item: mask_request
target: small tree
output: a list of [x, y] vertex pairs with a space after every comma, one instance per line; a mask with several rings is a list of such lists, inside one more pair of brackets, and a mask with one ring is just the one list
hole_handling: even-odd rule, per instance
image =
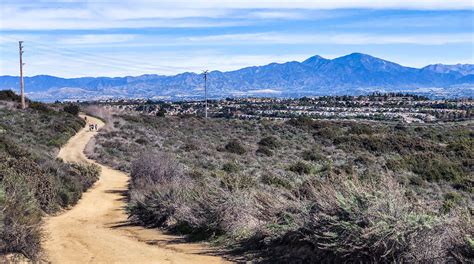
[[165, 115], [167, 112], [165, 109], [161, 108], [157, 113], [156, 115], [159, 117], [165, 117]]
[[78, 105], [72, 104], [68, 104], [70, 105], [67, 105], [62, 109], [66, 112], [76, 116], [78, 115], [80, 111], [80, 107]]

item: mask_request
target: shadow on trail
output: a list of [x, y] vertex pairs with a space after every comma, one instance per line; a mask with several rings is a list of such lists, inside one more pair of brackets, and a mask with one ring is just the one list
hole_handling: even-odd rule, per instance
[[108, 190], [104, 191], [105, 193], [112, 194], [119, 194], [120, 196], [121, 197], [115, 200], [123, 202], [126, 204], [127, 204], [129, 200], [128, 190], [118, 189], [120, 190]]

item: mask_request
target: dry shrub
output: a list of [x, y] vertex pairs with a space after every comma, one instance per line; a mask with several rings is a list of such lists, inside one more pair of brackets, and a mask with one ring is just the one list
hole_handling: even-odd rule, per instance
[[130, 201], [129, 210], [132, 220], [139, 222], [148, 226], [162, 226], [172, 217], [175, 211], [175, 204], [183, 200], [178, 198], [183, 190], [187, 188], [187, 184], [183, 181], [189, 180], [183, 176], [182, 169], [176, 161], [166, 154], [159, 153], [153, 154], [143, 154], [134, 161], [131, 167]]
[[183, 173], [178, 163], [172, 158], [170, 156], [163, 153], [156, 153], [152, 154], [143, 154], [132, 163], [131, 170], [131, 189], [139, 189], [147, 193], [147, 188], [152, 188], [156, 185], [170, 183], [184, 176]]
[[188, 201], [185, 208], [180, 212], [178, 221], [194, 229], [205, 233], [209, 236], [220, 235], [225, 235], [234, 239], [250, 236], [259, 225], [260, 220], [256, 217], [257, 211], [256, 201], [253, 194], [243, 190], [236, 190], [232, 191], [221, 187], [219, 183], [210, 180], [196, 185], [191, 191], [192, 195]]
[[3, 228], [0, 236], [1, 244], [3, 244], [3, 250], [7, 252], [12, 252], [21, 253], [32, 259], [36, 258], [39, 254], [41, 237], [40, 223], [41, 219], [41, 212], [35, 198], [34, 194], [28, 186], [24, 175], [16, 173], [15, 171], [8, 169], [3, 171], [3, 179], [2, 183], [5, 194], [1, 202], [1, 207], [3, 222]]
[[450, 248], [455, 245], [451, 242], [447, 248], [439, 245], [448, 234], [455, 234], [452, 228], [457, 229], [459, 224], [452, 224], [451, 228], [445, 227], [449, 220], [437, 215], [435, 211], [421, 201], [410, 200], [405, 194], [406, 190], [390, 177], [384, 177], [378, 182], [362, 182], [357, 179], [350, 180], [338, 178], [316, 184], [309, 191], [312, 197], [313, 205], [307, 222], [301, 230], [305, 241], [309, 242], [315, 249], [316, 259], [328, 261], [339, 261], [356, 260], [371, 262], [410, 262], [414, 261], [429, 262], [441, 260], [445, 261], [452, 258]]

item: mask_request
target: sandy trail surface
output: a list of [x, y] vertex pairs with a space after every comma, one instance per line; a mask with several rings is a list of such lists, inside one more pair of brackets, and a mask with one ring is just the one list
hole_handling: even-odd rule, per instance
[[[131, 225], [127, 222], [127, 217], [124, 207], [126, 206], [125, 195], [129, 178], [126, 174], [95, 162], [86, 158], [83, 151], [87, 143], [97, 133], [88, 131], [88, 126], [75, 135], [60, 151], [58, 156], [67, 162], [89, 162], [99, 165], [102, 171], [100, 178], [92, 188], [85, 193], [77, 205], [57, 216], [48, 217], [45, 221], [45, 236], [43, 244], [47, 260], [53, 263], [225, 263], [224, 259], [216, 255], [214, 251], [202, 244], [185, 243], [182, 237], [166, 235], [159, 231]], [[98, 124], [99, 130], [104, 124], [101, 120], [87, 116], [88, 123]]]

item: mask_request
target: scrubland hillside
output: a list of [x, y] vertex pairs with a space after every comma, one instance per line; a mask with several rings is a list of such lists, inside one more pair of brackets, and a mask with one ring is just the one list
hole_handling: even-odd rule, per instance
[[286, 122], [213, 119], [122, 115], [109, 119], [111, 126], [99, 134], [94, 146], [90, 145], [88, 156], [131, 174], [129, 212], [131, 219], [143, 225], [162, 228], [175, 232], [189, 235], [189, 239], [205, 239], [229, 249], [230, 253], [242, 254], [250, 260], [276, 262], [347, 261], [380, 262], [423, 262], [472, 261], [474, 248], [472, 216], [473, 208], [473, 187], [474, 133], [472, 122], [429, 125], [407, 125], [392, 123], [365, 123], [346, 121], [317, 121], [301, 118]]
[[41, 251], [40, 242], [42, 237], [41, 226], [41, 220], [44, 215], [56, 213], [61, 209], [75, 204], [80, 198], [82, 193], [91, 186], [98, 179], [99, 171], [95, 165], [67, 164], [55, 158], [59, 149], [72, 136], [85, 125], [84, 121], [77, 116], [77, 109], [69, 106], [65, 107], [59, 106], [55, 108], [47, 105], [35, 102], [29, 102], [29, 108], [22, 110], [18, 109], [19, 97], [10, 91], [0, 91], [0, 236], [0, 253], [19, 253], [31, 259], [39, 259]]

